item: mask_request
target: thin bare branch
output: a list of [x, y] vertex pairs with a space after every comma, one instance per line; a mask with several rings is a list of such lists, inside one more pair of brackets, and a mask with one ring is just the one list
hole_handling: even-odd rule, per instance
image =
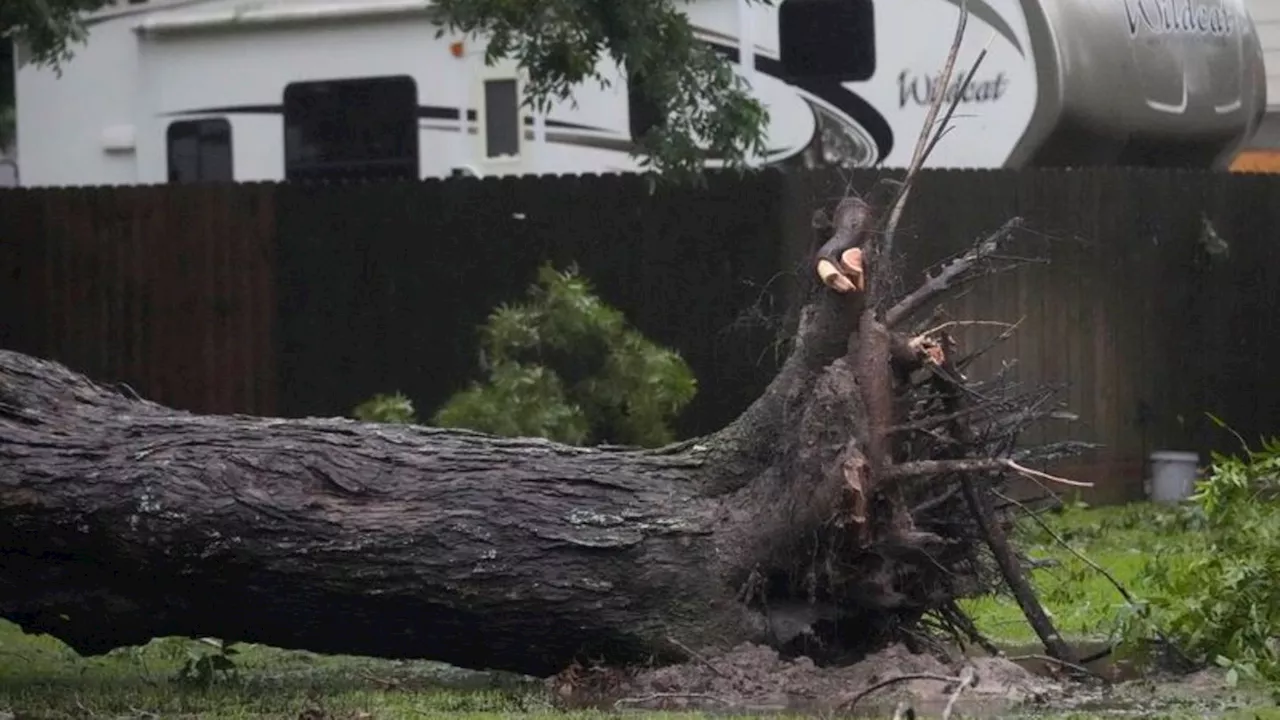
[[988, 326], [994, 326], [1003, 328], [1007, 331], [1011, 331], [1018, 325], [1000, 321], [968, 320], [952, 320], [930, 328], [929, 328], [917, 334], [923, 336], [931, 335], [953, 327]]
[[1025, 315], [1009, 328], [991, 340], [983, 346], [966, 355], [955, 363], [957, 371], [962, 371], [975, 360], [984, 355], [995, 347], [1011, 338], [1018, 328], [1025, 320]]
[[1025, 476], [1060, 484], [1077, 487], [1093, 487], [1093, 483], [1087, 482], [1075, 481], [1064, 478], [1028, 468], [1012, 460], [1003, 461], [1012, 469]]
[[1006, 659], [1013, 662], [1025, 661], [1032, 660], [1054, 664], [1073, 671], [1100, 679], [1105, 680], [1103, 676], [1096, 672], [1087, 668], [1083, 665], [1046, 655], [1040, 654], [1027, 654], [1023, 655], [1009, 656]]
[[[891, 257], [895, 232], [899, 223], [915, 178], [924, 162], [930, 138], [934, 131], [934, 124], [947, 93], [939, 91], [932, 100], [914, 149], [912, 159], [890, 211], [883, 235], [881, 258]], [[941, 74], [938, 87], [944, 89], [950, 86], [951, 79], [968, 20], [968, 9], [966, 0], [959, 0], [959, 17], [954, 38]]]
[[984, 459], [980, 458], [940, 460], [924, 460], [901, 463], [883, 469], [883, 476], [886, 480], [958, 473], [974, 473], [1000, 471], [1007, 469], [1032, 477], [1075, 487], [1093, 487], [1093, 483], [1071, 480], [1027, 468], [1011, 460], [1003, 458]]
[[690, 648], [684, 643], [671, 636], [667, 637], [668, 642], [675, 646], [719, 676], [725, 678], [729, 678], [729, 675], [709, 661], [706, 657]]
[[976, 680], [976, 673], [972, 666], [966, 666], [962, 672], [960, 682], [949, 698], [942, 715], [941, 720], [950, 720], [956, 703], [965, 689], [975, 684]]
[[968, 280], [973, 279], [975, 266], [995, 253], [1003, 242], [1024, 223], [1020, 217], [1014, 217], [1009, 220], [997, 231], [981, 241], [963, 255], [944, 265], [936, 275], [930, 276], [915, 290], [902, 299], [886, 313], [884, 322], [886, 326], [891, 328], [896, 326], [943, 293]]
[[984, 60], [997, 33], [992, 31], [987, 42], [975, 60], [963, 81], [959, 91], [955, 94], [938, 130], [930, 142], [924, 156], [926, 160], [936, 146], [950, 129], [950, 121], [974, 76]]
[[860, 691], [838, 705], [838, 709], [845, 711], [851, 710], [860, 700], [881, 689], [897, 684], [913, 680], [930, 680], [948, 683], [957, 683], [962, 681], [961, 677], [950, 676], [932, 673], [912, 673], [892, 677], [874, 684]]

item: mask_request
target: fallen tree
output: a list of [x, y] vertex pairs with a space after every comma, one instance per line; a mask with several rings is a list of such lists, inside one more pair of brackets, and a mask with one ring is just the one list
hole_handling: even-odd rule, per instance
[[[965, 627], [953, 601], [988, 584], [988, 552], [1034, 616], [1037, 612], [990, 501], [990, 488], [1015, 473], [1029, 473], [1030, 451], [1016, 449], [1016, 434], [1042, 414], [1047, 392], [1018, 396], [996, 379], [977, 383], [960, 373], [969, 362], [937, 320], [917, 317], [947, 292], [1009, 265], [999, 253], [1020, 225], [1013, 220], [901, 297], [892, 298], [875, 276], [892, 270], [876, 241], [877, 214], [869, 203], [850, 196], [833, 213], [831, 237], [815, 255], [819, 276], [799, 324], [790, 356], [772, 385], [738, 420], [712, 436], [656, 450], [584, 448], [425, 427], [372, 425], [346, 420], [203, 416], [175, 411], [94, 382], [58, 364], [11, 352], [0, 353], [0, 613], [29, 631], [50, 633], [87, 655], [165, 635], [204, 635], [319, 651], [436, 659], [464, 666], [549, 674], [584, 656], [618, 664], [682, 659], [694, 648], [753, 642], [835, 655], [871, 650], [929, 615]], [[1067, 653], [1043, 614], [1034, 619], [1054, 654]]]
[[[1028, 467], [1078, 446], [1018, 447], [1019, 433], [1051, 412], [1048, 390], [1018, 391], [1002, 376], [975, 381], [963, 372], [987, 347], [964, 353], [934, 308], [949, 292], [1021, 262], [1002, 251], [1022, 226], [1016, 217], [940, 267], [911, 292], [894, 294], [893, 236], [913, 179], [939, 134], [930, 139], [942, 95], [932, 105], [911, 166], [890, 203], [845, 197], [830, 216], [786, 362], [765, 393], [731, 424], [713, 435], [659, 449], [587, 448], [428, 427], [375, 425], [347, 420], [204, 416], [168, 409], [45, 360], [0, 350], [0, 615], [33, 632], [49, 633], [87, 655], [168, 635], [209, 636], [317, 651], [440, 660], [466, 667], [510, 670], [544, 676], [589, 660], [618, 666], [699, 658], [698, 649], [761, 644], [831, 660], [860, 656], [896, 640], [926, 642], [932, 628], [981, 641], [955, 600], [1002, 582], [1011, 589], [1051, 655], [1068, 662], [1070, 652], [1035, 599], [992, 497], [1013, 474], [1069, 484]], [[963, 11], [942, 84], [949, 82], [966, 16]]]

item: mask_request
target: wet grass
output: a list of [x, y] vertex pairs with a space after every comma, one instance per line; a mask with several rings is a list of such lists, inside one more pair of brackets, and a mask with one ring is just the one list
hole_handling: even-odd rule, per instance
[[[323, 655], [244, 645], [235, 657], [236, 675], [207, 684], [174, 681], [186, 661], [217, 650], [199, 642], [170, 638], [92, 658], [82, 658], [53, 638], [25, 634], [13, 625], [0, 620], [0, 720], [67, 718], [157, 720], [164, 718], [281, 718], [318, 720], [445, 717], [456, 720], [521, 716], [566, 719], [604, 717], [598, 712], [557, 713], [539, 685], [508, 675], [469, 672], [430, 662], [407, 662]], [[1144, 505], [1112, 508], [1075, 507], [1047, 517], [1055, 531], [1140, 596], [1145, 591], [1141, 570], [1143, 554], [1162, 544], [1179, 546], [1190, 555], [1198, 551], [1184, 515]], [[1019, 544], [1037, 558], [1057, 560], [1061, 566], [1036, 570], [1033, 579], [1062, 631], [1077, 640], [1104, 637], [1111, 629], [1124, 603], [1112, 585], [1043, 532], [1029, 527], [1019, 530]], [[1215, 716], [1231, 720], [1280, 720], [1280, 709], [1218, 711], [1192, 703], [1184, 709], [1144, 710], [1121, 702], [1117, 712], [1091, 707], [1087, 711], [1020, 714], [1022, 718], [1039, 717], [1072, 720], [1110, 716], [1181, 719]], [[992, 596], [966, 602], [982, 630], [1002, 643], [1016, 645], [1035, 641], [1013, 600]], [[704, 716], [697, 714], [627, 713], [669, 720]]]
[[102, 657], [83, 658], [50, 637], [27, 635], [10, 623], [0, 621], [0, 718], [7, 711], [19, 718], [265, 718], [415, 718], [445, 715], [455, 718], [482, 717], [513, 713], [554, 714], [551, 707], [514, 677], [467, 672], [431, 662], [402, 662], [281, 650], [262, 646], [243, 646], [235, 657], [235, 676], [217, 676], [212, 683], [176, 679], [188, 659], [218, 652], [203, 643], [174, 638], [159, 639], [143, 647], [121, 649]]
[[[1103, 568], [1140, 601], [1147, 593], [1148, 585], [1143, 573], [1144, 559], [1159, 548], [1168, 553], [1171, 548], [1191, 559], [1202, 550], [1191, 518], [1185, 510], [1137, 502], [1129, 505], [1095, 508], [1076, 503], [1059, 512], [1042, 515], [1048, 526], [1072, 548]], [[1062, 634], [1075, 641], [1107, 640], [1128, 608], [1115, 585], [1030, 520], [1022, 520], [1016, 533], [1018, 546], [1035, 560], [1050, 560], [1055, 566], [1035, 569], [1031, 578], [1045, 607]], [[1013, 598], [1002, 595], [967, 600], [962, 604], [984, 633], [1000, 644], [1019, 646], [1038, 641]]]

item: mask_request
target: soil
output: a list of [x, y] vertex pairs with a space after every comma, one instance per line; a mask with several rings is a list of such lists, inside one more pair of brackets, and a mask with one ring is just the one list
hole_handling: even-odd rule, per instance
[[[752, 712], [835, 712], [869, 715], [891, 713], [898, 702], [908, 700], [917, 713], [939, 714], [959, 683], [929, 679], [914, 679], [892, 683], [850, 703], [861, 691], [878, 683], [906, 675], [928, 674], [958, 679], [967, 664], [975, 672], [975, 683], [962, 692], [954, 710], [970, 716], [995, 714], [1014, 707], [1043, 706], [1064, 696], [1065, 687], [1055, 680], [1035, 674], [1008, 659], [988, 657], [969, 658], [950, 664], [928, 654], [916, 654], [896, 645], [847, 666], [818, 667], [806, 656], [788, 660], [767, 646], [744, 644], [722, 654], [705, 654], [693, 662], [637, 672], [609, 681], [576, 684], [572, 691], [565, 685], [570, 679], [560, 676], [552, 682], [562, 699], [576, 698], [584, 704], [601, 705], [608, 699], [615, 708]], [[587, 694], [595, 695], [595, 702], [587, 702]], [[613, 692], [602, 692], [607, 684]]]
[[1153, 717], [1173, 711], [1204, 717], [1273, 703], [1260, 689], [1230, 688], [1219, 668], [1183, 675], [1163, 671], [1142, 673], [1089, 663], [1100, 678], [1083, 680], [1062, 674], [1057, 665], [1023, 655], [1016, 662], [1006, 657], [976, 656], [947, 661], [895, 645], [847, 666], [819, 666], [805, 656], [789, 660], [767, 646], [742, 645], [724, 653], [704, 653], [690, 663], [626, 672], [581, 667], [549, 681], [562, 706], [732, 713], [799, 713], [822, 716], [888, 717], [904, 702], [919, 716], [939, 717], [959, 685], [955, 680], [915, 679], [892, 682], [863, 695], [870, 687], [904, 676], [925, 674], [958, 679], [968, 666], [977, 681], [962, 691], [951, 715], [972, 718], [1041, 718], [1084, 711], [1095, 717]]

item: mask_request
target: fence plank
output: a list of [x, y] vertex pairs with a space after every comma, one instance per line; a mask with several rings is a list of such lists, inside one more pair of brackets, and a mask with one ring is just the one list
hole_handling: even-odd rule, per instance
[[105, 383], [122, 382], [158, 402], [198, 412], [274, 414], [273, 392], [274, 360], [268, 352], [274, 306], [257, 302], [245, 288], [252, 287], [268, 296], [273, 283], [270, 253], [247, 252], [245, 248], [267, 249], [274, 226], [268, 222], [272, 189], [268, 185], [182, 188], [90, 188], [6, 191], [0, 194], [0, 230], [7, 240], [0, 258], [10, 283], [3, 296], [3, 346], [65, 363]]
[[[497, 305], [521, 298], [540, 263], [578, 264], [606, 301], [620, 308], [643, 333], [680, 351], [697, 372], [701, 392], [679, 426], [684, 436], [710, 431], [744, 409], [776, 370], [790, 298], [813, 247], [812, 211], [851, 187], [862, 192], [900, 173], [862, 171], [735, 176], [717, 173], [700, 189], [649, 186], [638, 176], [570, 176], [322, 186], [253, 185], [0, 191], [0, 346], [59, 360], [106, 382], [124, 381], [149, 398], [192, 411], [296, 416], [345, 414], [374, 392], [405, 391], [426, 415], [477, 376], [477, 328]], [[951, 318], [1023, 322], [1014, 338], [975, 365], [972, 372], [989, 374], [1017, 359], [1014, 375], [1022, 384], [1068, 383], [1061, 397], [1080, 421], [1048, 425], [1027, 441], [1079, 438], [1106, 444], [1063, 470], [1100, 484], [1095, 497], [1113, 500], [1140, 496], [1144, 457], [1153, 449], [1235, 450], [1237, 441], [1207, 420], [1214, 412], [1251, 440], [1275, 431], [1272, 408], [1280, 383], [1269, 362], [1277, 343], [1271, 309], [1280, 287], [1270, 244], [1280, 225], [1280, 177], [1162, 170], [929, 171], [922, 175], [899, 232], [903, 288], [1016, 213], [1031, 227], [1016, 251], [1047, 254], [1051, 261], [994, 277], [946, 303]], [[999, 334], [1000, 328], [972, 324], [955, 330], [964, 347], [975, 348]], [[1211, 252], [1200, 218], [1205, 217], [1227, 245], [1226, 252]]]

